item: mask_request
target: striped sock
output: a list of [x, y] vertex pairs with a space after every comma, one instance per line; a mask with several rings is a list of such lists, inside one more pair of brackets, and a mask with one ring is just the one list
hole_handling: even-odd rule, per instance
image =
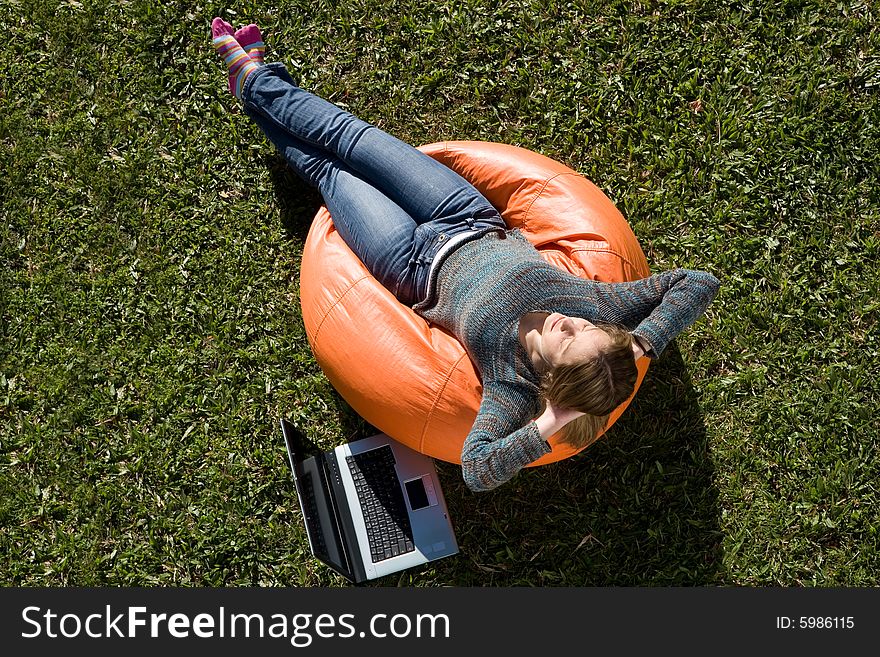
[[217, 16], [212, 22], [211, 28], [214, 47], [224, 60], [228, 67], [230, 91], [237, 97], [241, 97], [245, 80], [260, 66], [251, 59], [234, 38], [232, 26]]
[[224, 60], [228, 68], [230, 88], [236, 97], [240, 98], [246, 79], [261, 66], [253, 61], [231, 34], [222, 34], [213, 36], [213, 43], [218, 53]]
[[265, 44], [259, 28], [256, 24], [250, 24], [235, 31], [233, 36], [251, 58], [253, 60], [259, 64], [263, 64], [265, 57]]

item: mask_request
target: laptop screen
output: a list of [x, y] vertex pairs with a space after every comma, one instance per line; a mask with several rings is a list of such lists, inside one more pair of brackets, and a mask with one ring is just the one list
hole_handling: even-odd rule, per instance
[[297, 490], [301, 500], [304, 519], [312, 551], [317, 558], [326, 563], [330, 560], [327, 550], [326, 540], [319, 524], [315, 490], [311, 473], [305, 473], [298, 478]]
[[295, 484], [311, 549], [314, 556], [344, 576], [351, 577], [351, 570], [340, 533], [336, 508], [330, 492], [324, 467], [324, 458], [323, 453], [303, 459], [303, 451], [317, 451], [317, 447], [307, 439], [303, 433], [286, 420], [282, 420], [281, 424]]

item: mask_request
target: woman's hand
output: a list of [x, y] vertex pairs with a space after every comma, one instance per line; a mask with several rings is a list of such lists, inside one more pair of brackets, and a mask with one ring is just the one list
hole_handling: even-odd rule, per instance
[[644, 356], [645, 352], [638, 338], [633, 335], [632, 338], [632, 350], [634, 355], [634, 359], [637, 361]]
[[570, 422], [584, 415], [586, 413], [572, 409], [562, 408], [553, 405], [548, 401], [544, 410], [540, 416], [535, 421], [541, 436], [545, 440], [557, 432]]

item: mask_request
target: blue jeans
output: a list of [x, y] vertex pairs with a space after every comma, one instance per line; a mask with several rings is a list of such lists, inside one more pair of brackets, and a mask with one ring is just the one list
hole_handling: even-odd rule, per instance
[[413, 306], [426, 298], [433, 260], [446, 245], [474, 239], [488, 232], [504, 230], [505, 224], [495, 208], [464, 178], [420, 151], [330, 103], [297, 87], [281, 63], [272, 63], [249, 75], [241, 95], [245, 111], [270, 139], [299, 176], [320, 191], [339, 234], [377, 280], [405, 304]]

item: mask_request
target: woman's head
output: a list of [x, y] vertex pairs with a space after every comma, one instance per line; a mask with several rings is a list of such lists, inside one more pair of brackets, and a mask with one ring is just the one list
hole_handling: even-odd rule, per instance
[[542, 333], [541, 354], [548, 367], [541, 383], [542, 397], [555, 406], [583, 411], [586, 415], [568, 424], [563, 432], [563, 441], [579, 448], [590, 444], [604, 427], [611, 412], [630, 397], [635, 387], [638, 374], [632, 348], [632, 335], [623, 328], [609, 324], [594, 324], [582, 319], [567, 317], [554, 313], [547, 318]]
[[545, 369], [551, 369], [563, 365], [575, 364], [588, 360], [610, 346], [609, 335], [599, 326], [579, 317], [571, 317], [557, 313], [551, 313], [545, 319], [540, 331], [540, 338], [536, 346], [545, 365]]

